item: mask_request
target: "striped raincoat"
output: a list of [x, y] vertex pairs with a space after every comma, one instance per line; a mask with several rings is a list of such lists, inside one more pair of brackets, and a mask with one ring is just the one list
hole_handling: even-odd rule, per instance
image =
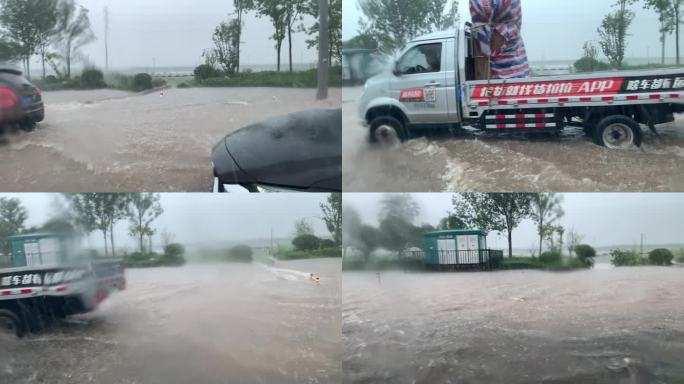
[[[470, 10], [472, 18], [474, 34], [480, 43], [480, 47], [483, 54], [491, 57], [491, 78], [497, 79], [525, 78], [531, 76], [524, 43], [521, 35], [522, 15], [521, 0], [470, 0]], [[494, 30], [503, 37], [503, 46], [498, 50], [493, 52], [490, 45]]]

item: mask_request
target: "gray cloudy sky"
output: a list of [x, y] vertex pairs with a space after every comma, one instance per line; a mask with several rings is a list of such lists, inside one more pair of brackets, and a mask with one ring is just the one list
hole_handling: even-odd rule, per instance
[[[614, 0], [522, 0], [523, 12], [523, 35], [530, 60], [567, 60], [580, 58], [583, 43], [590, 40], [598, 40], [597, 28], [605, 15], [613, 10]], [[630, 31], [631, 35], [628, 39], [627, 57], [649, 57], [655, 59], [660, 57], [660, 47], [657, 15], [652, 11], [643, 9], [641, 3], [631, 7], [637, 14]], [[357, 5], [359, 0], [343, 0], [343, 38], [346, 40], [358, 34], [362, 14]], [[468, 0], [458, 0], [460, 17], [462, 22], [469, 20]], [[674, 36], [668, 43], [668, 56], [674, 56]]]
[[[647, 242], [651, 244], [684, 244], [684, 194], [669, 194], [663, 193], [641, 194], [581, 193], [579, 194], [563, 194], [564, 198], [563, 207], [566, 215], [559, 222], [567, 229], [574, 228], [585, 236], [585, 241], [596, 246], [627, 245], [638, 244], [641, 232], [645, 234]], [[421, 207], [420, 223], [437, 224], [452, 207], [451, 201], [453, 194], [445, 193], [412, 194]], [[382, 194], [355, 194], [344, 195], [344, 206], [352, 206], [359, 212], [366, 223], [377, 225], [380, 201]], [[534, 224], [528, 220], [513, 232], [514, 248], [526, 250], [539, 243]], [[492, 233], [488, 238], [489, 246], [502, 249], [508, 246], [505, 238]]]
[[[319, 236], [329, 236], [327, 229], [320, 219], [321, 213], [319, 204], [327, 198], [327, 194], [220, 194], [178, 194], [170, 193], [161, 195], [161, 203], [165, 212], [156, 220], [154, 225], [160, 232], [164, 229], [175, 235], [175, 241], [188, 245], [210, 246], [214, 244], [222, 246], [226, 244], [244, 241], [269, 239], [271, 228], [275, 238], [288, 238], [293, 233], [295, 220], [306, 218]], [[60, 195], [52, 194], [0, 194], [0, 197], [19, 198], [30, 213], [27, 226], [39, 226], [50, 218], [56, 210], [53, 201]], [[134, 247], [134, 240], [128, 236], [128, 223], [124, 221], [117, 226], [115, 234], [115, 243]], [[94, 233], [87, 242], [90, 247], [101, 247], [101, 233]]]
[[[214, 28], [222, 21], [228, 19], [228, 14], [234, 11], [233, 0], [77, 0], [78, 3], [89, 9], [92, 28], [98, 39], [82, 50], [90, 61], [99, 66], [104, 66], [105, 61], [104, 36], [104, 7], [109, 6], [110, 22], [110, 63], [113, 68], [136, 67], [152, 67], [155, 57], [157, 67], [182, 66], [194, 66], [203, 62], [201, 55], [205, 48], [210, 48], [213, 44], [211, 39]], [[274, 33], [268, 18], [256, 18], [252, 11], [244, 17], [243, 51], [241, 60], [244, 65], [275, 64], [276, 60], [275, 43], [268, 38]], [[302, 33], [295, 33], [293, 45], [293, 63], [315, 63], [317, 52], [306, 48], [307, 35]], [[287, 45], [285, 41], [281, 55], [283, 63], [287, 62]], [[304, 21], [308, 26], [313, 22], [308, 16]]]

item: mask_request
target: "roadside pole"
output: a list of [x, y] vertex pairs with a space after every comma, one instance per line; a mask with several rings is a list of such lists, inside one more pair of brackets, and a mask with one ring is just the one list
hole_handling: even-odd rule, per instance
[[329, 7], [328, 0], [319, 0], [319, 21], [318, 68], [318, 86], [317, 99], [320, 100], [327, 99], [328, 95], [329, 61], [328, 63], [329, 43], [329, 32], [328, 34], [329, 25], [328, 21]]

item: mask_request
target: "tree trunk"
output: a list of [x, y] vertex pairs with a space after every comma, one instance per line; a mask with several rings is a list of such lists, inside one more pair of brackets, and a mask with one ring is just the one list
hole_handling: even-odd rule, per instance
[[116, 257], [115, 248], [114, 237], [113, 232], [114, 228], [114, 224], [112, 223], [110, 226], [110, 242], [112, 257]]
[[65, 55], [65, 59], [67, 72], [67, 79], [71, 79], [71, 42], [70, 40], [67, 44]]
[[512, 231], [510, 228], [508, 231], [508, 242], [509, 258], [512, 258]]
[[291, 73], [293, 72], [292, 55], [292, 36], [291, 19], [292, 15], [288, 15], [287, 26], [288, 24], [288, 40], [289, 60], [289, 72]]
[[319, 33], [318, 56], [318, 83], [317, 100], [328, 99], [328, 88], [329, 64], [329, 35], [328, 31], [329, 19], [329, 8], [328, 0], [319, 0]]
[[108, 249], [107, 235], [107, 231], [106, 230], [102, 230], [104, 242], [105, 252], [105, 257], [107, 257], [109, 256]]
[[[677, 16], [676, 29], [676, 64], [679, 65], [680, 63], [680, 36], [679, 19], [678, 14]], [[677, 8], [677, 15], [678, 13], [679, 13], [679, 9]]]
[[240, 0], [238, 3], [238, 7], [237, 16], [239, 28], [238, 29], [237, 38], [238, 42], [237, 47], [237, 53], [236, 51], [237, 58], [236, 73], [240, 73], [240, 58], [241, 44], [242, 22], [242, 3]]
[[140, 228], [139, 241], [140, 253], [143, 254], [144, 254], [144, 235], [142, 231], [142, 227]]
[[25, 60], [26, 60], [26, 78], [29, 80], [31, 80], [30, 63], [30, 56], [27, 56]]
[[666, 34], [663, 30], [661, 38], [661, 64], [663, 65], [665, 64], [665, 60], [666, 40]]
[[46, 76], [46, 64], [45, 53], [44, 49], [41, 53], [42, 71], [42, 79], [45, 80]]
[[281, 56], [282, 40], [279, 40], [277, 43], [277, 71], [280, 72], [281, 68]]

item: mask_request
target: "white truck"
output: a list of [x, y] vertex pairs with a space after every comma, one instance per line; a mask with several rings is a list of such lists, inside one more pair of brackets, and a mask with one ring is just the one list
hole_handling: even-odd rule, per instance
[[13, 248], [12, 265], [0, 267], [0, 333], [11, 334], [22, 337], [29, 332], [38, 332], [54, 320], [68, 316], [93, 311], [111, 292], [126, 289], [123, 260], [110, 259], [76, 259], [69, 256], [65, 238], [51, 234], [32, 234], [11, 237]]
[[446, 126], [459, 128], [465, 126], [492, 132], [543, 132], [558, 134], [566, 127], [581, 127], [597, 144], [612, 148], [627, 148], [641, 145], [642, 137], [641, 123], [656, 132], [656, 125], [674, 121], [674, 113], [684, 112], [684, 69], [636, 71], [614, 71], [505, 80], [475, 80], [475, 60], [470, 22], [464, 28], [455, 32], [441, 32], [421, 37], [409, 43], [395, 61], [393, 70], [378, 75], [368, 80], [359, 104], [359, 114], [364, 125], [369, 127], [369, 138], [372, 143], [409, 140], [414, 130]]

